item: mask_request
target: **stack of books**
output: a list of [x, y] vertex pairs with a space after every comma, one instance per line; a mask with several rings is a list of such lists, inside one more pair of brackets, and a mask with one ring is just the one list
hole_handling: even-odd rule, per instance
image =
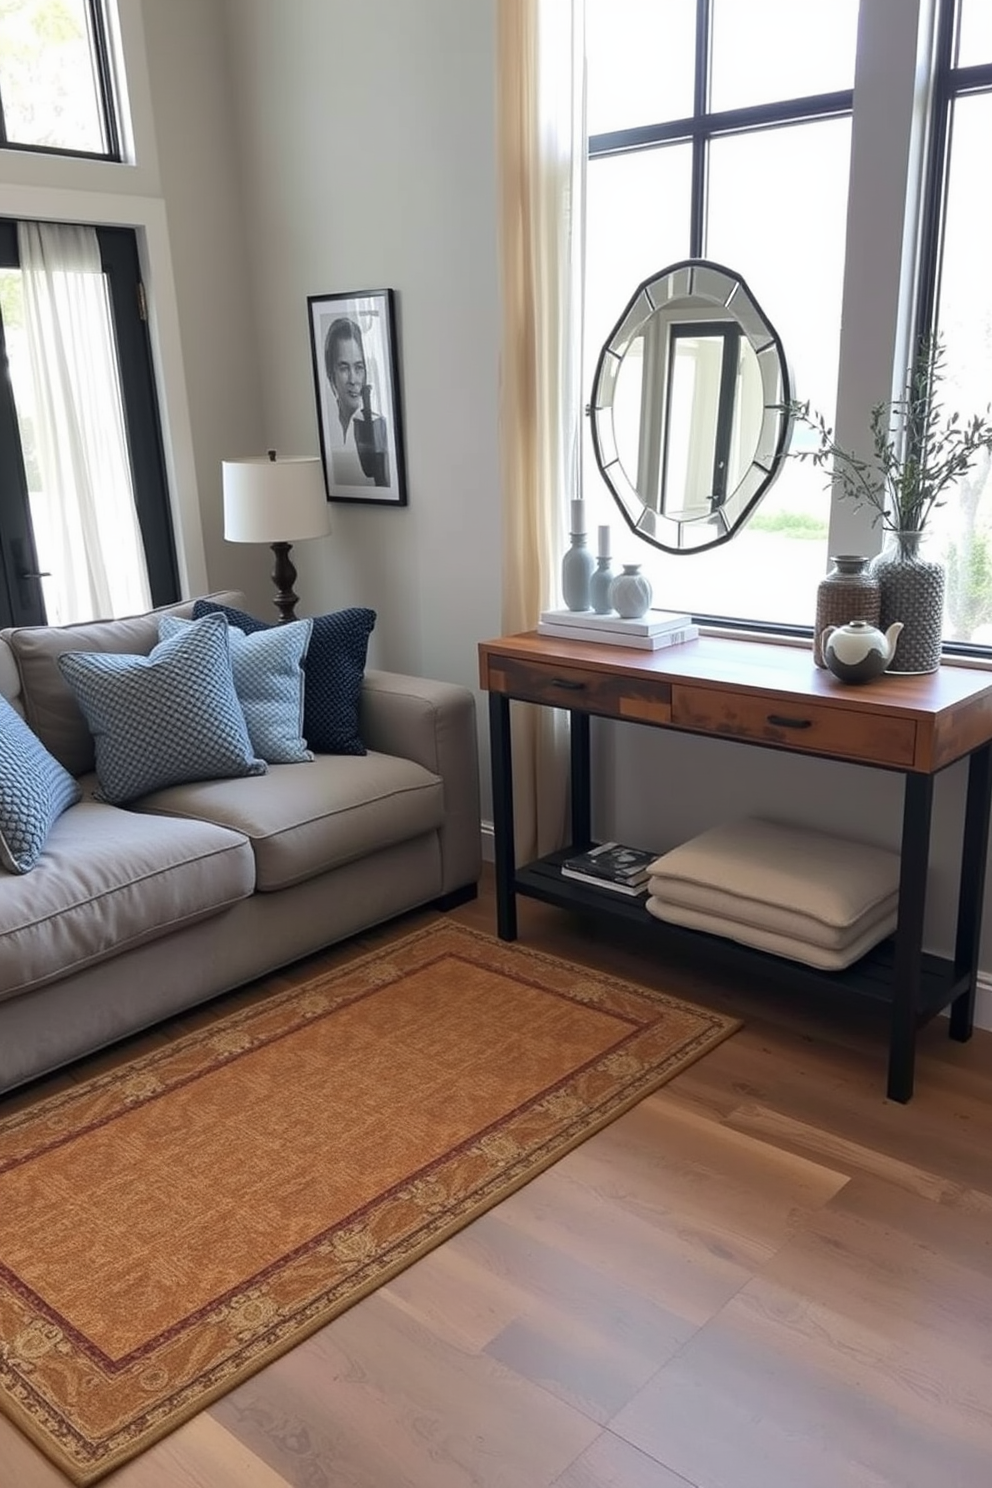
[[563, 876], [614, 892], [633, 897], [646, 892], [649, 865], [659, 856], [654, 851], [631, 847], [617, 842], [606, 842], [562, 861], [561, 870]]
[[571, 611], [566, 609], [543, 611], [536, 630], [542, 635], [650, 650], [680, 644], [698, 637], [699, 629], [689, 614], [653, 609], [639, 619], [625, 619], [616, 614], [601, 615], [591, 611]]

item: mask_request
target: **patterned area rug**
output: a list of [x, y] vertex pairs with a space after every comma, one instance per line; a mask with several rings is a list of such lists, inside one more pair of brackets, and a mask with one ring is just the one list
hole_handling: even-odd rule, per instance
[[0, 1406], [76, 1484], [90, 1484], [161, 1437], [495, 1204], [732, 1033], [740, 1024], [660, 993], [443, 922], [211, 1025], [0, 1122]]

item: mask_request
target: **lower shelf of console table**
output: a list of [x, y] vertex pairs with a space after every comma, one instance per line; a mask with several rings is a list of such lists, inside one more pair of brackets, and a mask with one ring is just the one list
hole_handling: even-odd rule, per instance
[[[517, 870], [515, 877], [515, 892], [584, 915], [596, 916], [631, 924], [661, 943], [704, 957], [709, 964], [756, 975], [799, 992], [821, 993], [890, 1007], [894, 999], [895, 938], [890, 936], [849, 968], [841, 971], [825, 971], [755, 949], [727, 938], [661, 921], [646, 910], [643, 897], [629, 897], [576, 882], [562, 876], [559, 863], [581, 849], [571, 845]], [[956, 969], [952, 960], [925, 953], [920, 958], [920, 991], [917, 1010], [917, 1026], [922, 1026], [968, 989], [969, 971]]]
[[[480, 644], [480, 679], [489, 696], [498, 934], [508, 941], [517, 937], [516, 895], [638, 926], [657, 941], [697, 953], [713, 964], [755, 975], [798, 992], [821, 992], [886, 1008], [889, 1027], [888, 1096], [904, 1103], [913, 1094], [916, 1033], [935, 1014], [949, 1009], [949, 1035], [964, 1042], [972, 1032], [992, 796], [992, 672], [954, 667], [923, 676], [886, 677], [857, 688], [845, 688], [814, 665], [807, 650], [711, 637], [654, 653], [547, 638], [529, 632]], [[825, 972], [718, 936], [660, 921], [647, 912], [643, 902], [562, 877], [561, 858], [591, 846], [590, 718], [594, 716], [900, 773], [904, 789], [898, 921], [895, 934], [845, 971]], [[570, 846], [523, 867], [515, 867], [510, 700], [565, 710], [570, 714]], [[934, 779], [956, 762], [967, 762], [967, 795], [961, 839], [957, 918], [952, 959], [923, 951]]]

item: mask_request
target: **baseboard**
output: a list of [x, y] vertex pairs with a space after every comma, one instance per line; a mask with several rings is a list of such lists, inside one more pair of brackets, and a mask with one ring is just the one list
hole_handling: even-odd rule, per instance
[[984, 972], [979, 972], [977, 980], [975, 1015], [975, 1025], [984, 1029], [992, 1030], [992, 973]]
[[[992, 972], [980, 972], [977, 981], [975, 1016], [975, 1025], [984, 1029], [992, 1030]], [[494, 862], [494, 828], [492, 822], [484, 820], [481, 825], [481, 848], [484, 861]]]

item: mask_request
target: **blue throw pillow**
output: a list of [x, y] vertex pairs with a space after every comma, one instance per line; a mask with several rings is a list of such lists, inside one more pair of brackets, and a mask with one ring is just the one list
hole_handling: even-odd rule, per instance
[[[304, 665], [305, 683], [303, 732], [309, 747], [319, 753], [363, 755], [367, 752], [359, 734], [359, 705], [369, 638], [376, 620], [376, 611], [367, 608], [354, 607], [314, 618], [312, 635]], [[196, 600], [193, 611], [194, 619], [213, 613], [223, 614], [234, 627], [249, 635], [282, 627], [269, 625], [241, 611], [206, 600]]]
[[189, 781], [265, 774], [267, 764], [253, 754], [245, 720], [234, 687], [227, 625], [220, 616], [213, 624], [190, 627], [157, 645], [148, 656], [101, 653], [69, 652], [58, 656], [58, 666], [74, 694], [94, 737], [97, 774], [103, 799], [119, 805], [158, 789]]
[[81, 799], [81, 791], [77, 782], [48, 751], [6, 699], [0, 696], [0, 864], [10, 872], [24, 874], [34, 867], [44, 848], [51, 826], [62, 813]]
[[[303, 736], [304, 676], [302, 665], [312, 633], [312, 620], [305, 619], [278, 626], [251, 636], [232, 626], [228, 633], [235, 690], [244, 715], [252, 748], [257, 756], [271, 764], [311, 761], [313, 757]], [[163, 615], [159, 621], [159, 638], [163, 641], [192, 625], [200, 625], [204, 620], [188, 620], [172, 615]]]

